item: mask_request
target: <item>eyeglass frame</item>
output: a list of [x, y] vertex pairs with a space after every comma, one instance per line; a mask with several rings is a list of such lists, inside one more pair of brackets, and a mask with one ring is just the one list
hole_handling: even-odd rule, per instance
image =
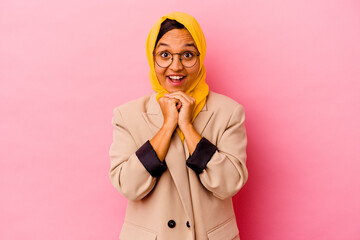
[[[195, 66], [198, 60], [197, 58], [196, 62], [194, 63], [195, 64], [189, 67], [186, 67], [182, 62], [181, 54], [185, 53], [186, 52], [192, 52], [190, 51], [186, 51], [179, 53], [172, 53], [169, 51], [159, 51], [159, 52], [155, 54], [154, 52], [153, 55], [155, 57], [160, 53], [164, 52], [168, 52], [172, 57], [171, 56], [171, 61], [169, 65], [165, 67], [160, 66], [157, 62], [155, 58], [155, 62], [159, 67], [164, 68], [166, 68], [170, 66], [173, 62], [174, 55], [179, 55], [179, 59], [181, 63], [183, 66], [183, 67], [187, 68], [191, 68], [191, 67]], [[198, 57], [200, 56], [200, 53], [196, 54], [194, 54]]]

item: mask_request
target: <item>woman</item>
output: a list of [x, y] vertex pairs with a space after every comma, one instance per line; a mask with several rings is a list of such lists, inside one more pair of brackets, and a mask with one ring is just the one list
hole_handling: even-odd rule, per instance
[[244, 111], [241, 105], [227, 97], [210, 91], [205, 81], [205, 72], [204, 61], [206, 49], [205, 37], [196, 20], [190, 15], [179, 12], [172, 12], [161, 17], [153, 26], [148, 36], [146, 49], [150, 68], [150, 81], [155, 93], [132, 101], [116, 108], [112, 122], [114, 127], [113, 143], [110, 148], [111, 165], [110, 178], [113, 185], [129, 200], [124, 224], [120, 236], [120, 240], [185, 240], [189, 239], [204, 240], [226, 240], [239, 239], [239, 234], [234, 213], [231, 197], [237, 193], [247, 180], [248, 175], [246, 167], [246, 149], [247, 141], [244, 123]]

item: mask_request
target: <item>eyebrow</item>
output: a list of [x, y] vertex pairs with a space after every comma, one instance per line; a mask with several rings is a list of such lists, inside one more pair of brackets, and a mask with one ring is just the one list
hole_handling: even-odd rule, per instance
[[[186, 47], [191, 47], [191, 46], [196, 48], [195, 44], [193, 43], [189, 43], [182, 45]], [[169, 45], [165, 43], [159, 43], [158, 47], [162, 46], [166, 46], [169, 47]]]
[[196, 48], [195, 44], [194, 43], [190, 43], [183, 45], [187, 47], [188, 46], [192, 46]]
[[158, 47], [163, 46], [170, 46], [167, 44], [163, 43], [159, 43]]

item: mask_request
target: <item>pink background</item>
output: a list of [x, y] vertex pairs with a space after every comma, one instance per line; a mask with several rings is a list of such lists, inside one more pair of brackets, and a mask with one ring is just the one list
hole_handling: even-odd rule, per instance
[[110, 163], [108, 152], [112, 139], [111, 116], [114, 107], [152, 91], [147, 77], [148, 67], [145, 52], [145, 41], [152, 24], [163, 14], [174, 10], [186, 12], [196, 17], [203, 28], [208, 44], [206, 63], [208, 80], [211, 90], [230, 96], [245, 106], [249, 144], [248, 149], [249, 182], [234, 198], [241, 240], [356, 240], [360, 239], [360, 50], [360, 2], [356, 0], [270, 1], [183, 1], [176, 3], [165, 1], [66, 0], [58, 1], [34, 0], [2, 0], [0, 4], [0, 192], [0, 239], [32, 239], [36, 240], [61, 239], [117, 239], [124, 217], [126, 201], [111, 185], [108, 175]]

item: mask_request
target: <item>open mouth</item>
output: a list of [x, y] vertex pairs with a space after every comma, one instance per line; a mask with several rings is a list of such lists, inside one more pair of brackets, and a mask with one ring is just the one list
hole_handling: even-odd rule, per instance
[[176, 76], [170, 75], [172, 76], [167, 76], [167, 79], [170, 84], [175, 85], [177, 86], [182, 84], [183, 83], [185, 78], [187, 77], [183, 76]]

